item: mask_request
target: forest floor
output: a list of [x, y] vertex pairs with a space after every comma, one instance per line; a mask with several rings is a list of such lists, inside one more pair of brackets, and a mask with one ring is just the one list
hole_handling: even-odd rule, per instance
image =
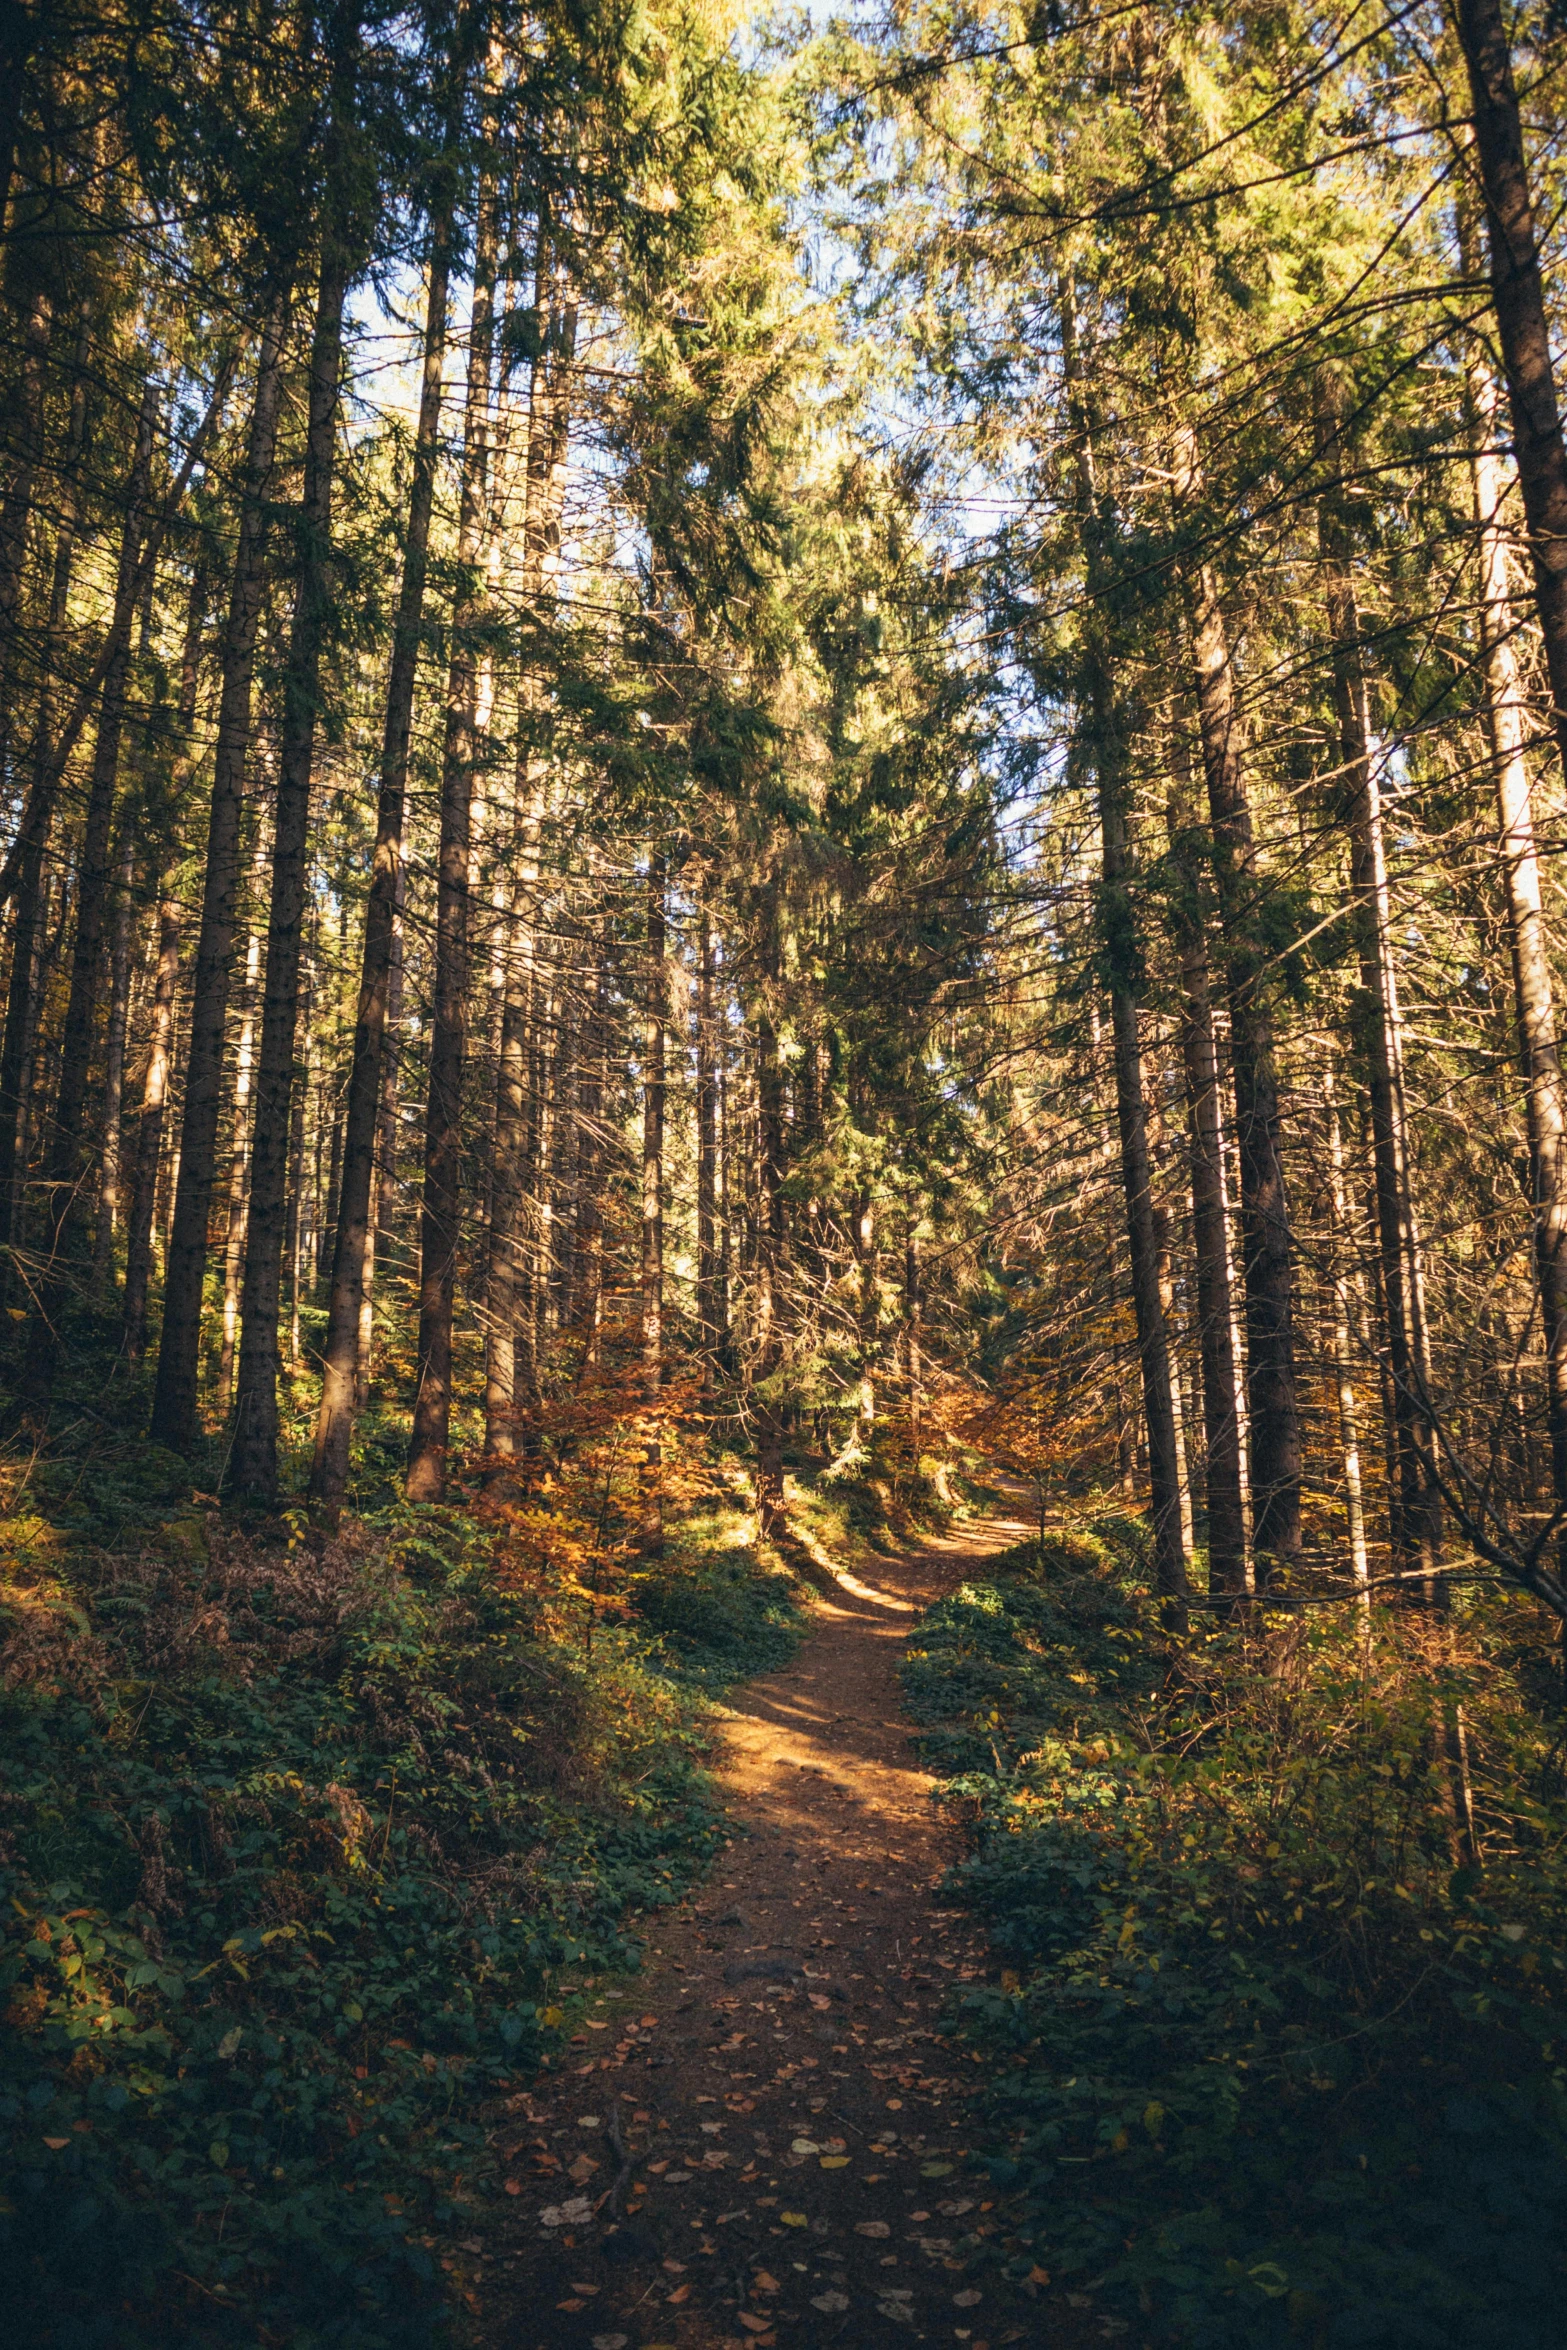
[[930, 1800], [933, 1780], [916, 1765], [896, 1674], [914, 1617], [1030, 1526], [993, 1515], [856, 1574], [836, 1568], [815, 1605], [813, 1632], [790, 1667], [731, 1692], [717, 1763], [736, 1832], [711, 1881], [658, 1920], [644, 1973], [629, 1981], [604, 1978], [559, 2066], [510, 2101], [497, 2141], [507, 2165], [508, 2225], [464, 2243], [472, 2339], [486, 2350], [770, 2350], [770, 2345], [953, 2343], [976, 2349], [1098, 2341], [1122, 2328], [1050, 2293], [1043, 2271], [1021, 2287], [1000, 2275], [1006, 2219], [985, 2178], [964, 2167], [974, 2137], [972, 2061], [940, 2029], [952, 1987], [990, 1972], [985, 1946], [966, 1913], [941, 1906], [941, 1882], [958, 1837]]

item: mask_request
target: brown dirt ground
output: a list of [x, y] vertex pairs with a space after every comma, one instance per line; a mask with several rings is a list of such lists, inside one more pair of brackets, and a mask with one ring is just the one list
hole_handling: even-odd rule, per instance
[[880, 2350], [921, 2342], [987, 2350], [1015, 2344], [1073, 2350], [1122, 2329], [1051, 2292], [1042, 2271], [1026, 2286], [999, 2276], [1007, 2214], [963, 2158], [974, 2137], [969, 2060], [936, 2030], [952, 1986], [990, 1971], [984, 1943], [964, 1914], [939, 1907], [939, 1881], [957, 1845], [913, 1756], [895, 1672], [913, 1615], [1031, 1527], [995, 1516], [854, 1577], [841, 1570], [815, 1609], [815, 1630], [789, 1668], [735, 1692], [718, 1760], [738, 1832], [707, 1885], [651, 1925], [656, 1939], [634, 1988], [606, 1997], [557, 2067], [512, 2101], [497, 2139], [509, 2165], [506, 2218], [464, 2245], [474, 2342], [489, 2350], [813, 2350], [817, 2344]]

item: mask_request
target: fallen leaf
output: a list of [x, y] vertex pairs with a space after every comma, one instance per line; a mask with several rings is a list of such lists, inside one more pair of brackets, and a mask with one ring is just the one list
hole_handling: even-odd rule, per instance
[[61, 2137], [49, 2136], [44, 2138], [45, 2145], [51, 2149], [58, 2150], [65, 2148], [69, 2143], [68, 2137]]
[[590, 2296], [596, 2295], [600, 2288], [596, 2284], [580, 2282], [573, 2280], [569, 2289], [574, 2293]]
[[954, 2294], [953, 2299], [955, 2306], [962, 2308], [971, 2308], [980, 2304], [983, 2295], [977, 2289], [969, 2288]]
[[838, 2168], [847, 2167], [850, 2159], [847, 2155], [826, 2155], [821, 2158], [820, 2167], [824, 2170], [834, 2170]]
[[514, 2178], [509, 2178], [504, 2183], [504, 2193], [513, 2196], [521, 2195], [522, 2189], [521, 2182]]
[[784, 2225], [792, 2227], [805, 2227], [808, 2223], [806, 2214], [802, 2212], [780, 2212], [779, 2216], [780, 2222]]
[[886, 2109], [895, 2112], [902, 2110], [903, 2102], [900, 2098], [886, 2100]]
[[683, 2283], [671, 2290], [666, 2297], [668, 2305], [678, 2305], [683, 2303], [688, 2299], [692, 2289], [690, 2283]]
[[629, 2337], [623, 2333], [606, 2333], [595, 2335], [592, 2339], [592, 2350], [626, 2350]]
[[850, 2306], [849, 2297], [834, 2290], [830, 2290], [812, 2298], [811, 2305], [824, 2314], [837, 2314], [847, 2311]]
[[1050, 2283], [1050, 2272], [1037, 2263], [1031, 2270], [1026, 2281], [1030, 2284], [1037, 2286], [1044, 2286]]
[[753, 2289], [769, 2294], [775, 2293], [781, 2290], [779, 2283], [770, 2273], [764, 2270], [758, 2270], [754, 2276], [752, 2282]]
[[739, 2315], [739, 2323], [755, 2336], [761, 2336], [771, 2334], [771, 2319], [760, 2317], [742, 2311]]
[[936, 2161], [921, 2165], [920, 2177], [928, 2179], [937, 2179], [950, 2176], [954, 2166], [949, 2163]]
[[582, 2300], [575, 2298], [568, 2298], [557, 2303], [556, 2307], [560, 2310], [574, 2313], [580, 2311], [585, 2305]]
[[857, 2223], [855, 2232], [863, 2237], [874, 2239], [886, 2239], [891, 2235], [890, 2223], [880, 2220], [870, 2220]]
[[796, 2139], [792, 2142], [791, 2151], [798, 2155], [806, 2156], [819, 2154], [821, 2149], [818, 2143], [802, 2137]]

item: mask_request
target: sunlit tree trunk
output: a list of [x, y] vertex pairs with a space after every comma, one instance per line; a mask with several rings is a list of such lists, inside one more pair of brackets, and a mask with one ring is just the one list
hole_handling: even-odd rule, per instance
[[11, 1208], [16, 1189], [18, 1141], [26, 1108], [24, 1087], [31, 1065], [31, 1040], [36, 1024], [35, 987], [44, 908], [43, 871], [56, 796], [50, 780], [53, 743], [55, 671], [60, 662], [81, 518], [82, 470], [88, 422], [88, 308], [84, 302], [80, 310], [68, 423], [57, 494], [59, 510], [52, 561], [49, 599], [41, 647], [39, 694], [33, 735], [30, 790], [20, 823], [15, 851], [19, 859], [17, 899], [3, 1037], [0, 1041], [0, 1245], [12, 1239]]
[[1341, 763], [1340, 792], [1350, 834], [1352, 892], [1361, 984], [1360, 1027], [1369, 1083], [1374, 1182], [1400, 1471], [1400, 1564], [1431, 1576], [1441, 1562], [1442, 1512], [1431, 1417], [1430, 1369], [1416, 1213], [1413, 1199], [1400, 999], [1392, 955], [1392, 922], [1383, 825], [1354, 583], [1352, 543], [1343, 507], [1343, 448], [1332, 385], [1318, 379], [1317, 453], [1330, 478], [1319, 502], [1319, 539], [1332, 652], [1332, 671]]
[[353, 1421], [359, 1395], [361, 1360], [368, 1377], [368, 1349], [363, 1325], [372, 1301], [373, 1242], [371, 1224], [377, 1130], [383, 1119], [393, 976], [403, 885], [403, 837], [416, 679], [424, 612], [448, 320], [454, 192], [449, 178], [432, 220], [420, 404], [415, 434], [403, 564], [383, 725], [375, 842], [366, 910], [355, 1030], [345, 1117], [344, 1162], [334, 1249], [310, 1492], [327, 1523], [336, 1523], [346, 1487]]
[[128, 826], [122, 839], [108, 958], [110, 991], [104, 1058], [99, 1192], [93, 1266], [94, 1286], [101, 1289], [111, 1278], [114, 1246], [122, 1222], [122, 1112], [126, 1041], [129, 1012], [134, 915], [135, 838]]
[[241, 824], [250, 738], [255, 646], [263, 604], [269, 493], [284, 382], [284, 346], [289, 320], [292, 279], [289, 274], [274, 292], [262, 332], [237, 523], [229, 603], [223, 639], [212, 787], [203, 865], [201, 918], [196, 948], [172, 1222], [167, 1248], [164, 1299], [150, 1433], [160, 1443], [187, 1450], [200, 1436], [197, 1383], [209, 1216], [215, 1171], [227, 1018], [238, 914]]
[[782, 1083], [776, 1031], [769, 1011], [757, 1020], [755, 1052], [757, 1105], [755, 1294], [756, 1344], [754, 1407], [757, 1432], [757, 1474], [758, 1534], [763, 1541], [777, 1541], [786, 1531], [783, 1460], [784, 1414], [780, 1390], [784, 1363], [784, 1259], [786, 1240], [784, 1185], [786, 1170]]
[[233, 1439], [227, 1481], [234, 1492], [271, 1505], [278, 1490], [278, 1337], [291, 1107], [298, 1032], [311, 808], [324, 641], [333, 596], [332, 519], [345, 301], [354, 263], [348, 214], [348, 118], [358, 37], [341, 35], [334, 77], [334, 152], [328, 174], [319, 280], [309, 368], [304, 473], [298, 531], [299, 568], [282, 689], [283, 708], [273, 838], [269, 909]]
[[1102, 607], [1105, 567], [1096, 462], [1080, 375], [1070, 289], [1063, 290], [1063, 348], [1071, 409], [1076, 502], [1084, 530], [1090, 600], [1084, 615], [1082, 702], [1096, 781], [1102, 864], [1098, 925], [1109, 981], [1117, 1120], [1133, 1307], [1147, 1439], [1155, 1579], [1171, 1629], [1183, 1626], [1188, 1592], [1188, 1565], [1183, 1535], [1180, 1464], [1168, 1336], [1161, 1295], [1136, 982], [1141, 962], [1131, 904], [1132, 857], [1126, 817], [1127, 748]]
[[1359, 1411], [1353, 1376], [1354, 1273], [1342, 1260], [1348, 1237], [1348, 1206], [1341, 1127], [1337, 1102], [1330, 1074], [1325, 1087], [1333, 1257], [1331, 1272], [1331, 1357], [1337, 1405], [1351, 1575], [1362, 1594], [1359, 1602], [1364, 1623], [1369, 1621], [1369, 1555], [1366, 1536], [1361, 1460]]
[[1239, 1378], [1236, 1358], [1222, 1092], [1201, 887], [1204, 852], [1180, 761], [1168, 807], [1175, 882], [1172, 908], [1181, 979], [1180, 1041], [1187, 1102], [1189, 1173], [1193, 1210], [1193, 1248], [1206, 1462], [1207, 1536], [1210, 1593], [1233, 1601], [1249, 1587]]
[[[76, 933], [62, 1043], [60, 1079], [47, 1151], [46, 1260], [35, 1293], [35, 1312], [29, 1328], [25, 1381], [29, 1410], [46, 1411], [59, 1355], [59, 1320], [67, 1297], [63, 1253], [80, 1216], [87, 1166], [83, 1145], [88, 1083], [96, 1034], [100, 960], [110, 887], [110, 838], [129, 685], [130, 651], [128, 631], [105, 677], [77, 867]], [[141, 402], [134, 454], [126, 489], [126, 516], [120, 543], [116, 606], [124, 606], [136, 576], [147, 509], [158, 390], [149, 380]]]
[[230, 1412], [248, 1217], [251, 1156], [250, 1105], [254, 1065], [256, 1001], [260, 976], [261, 936], [254, 928], [249, 937], [239, 1003], [240, 1024], [237, 1041], [224, 1262], [224, 1281], [218, 1379], [212, 1405], [220, 1425], [225, 1425]]
[[710, 905], [710, 878], [704, 873], [700, 886], [697, 988], [696, 993], [696, 1156], [697, 1315], [700, 1336], [702, 1393], [705, 1403], [712, 1403], [719, 1348], [718, 1255], [716, 1234], [718, 1122], [716, 1013], [715, 1006], [716, 940]]
[[1508, 392], [1517, 464], [1559, 749], [1567, 765], [1567, 466], [1522, 124], [1501, 0], [1456, 0], [1456, 19], [1472, 96], [1474, 145], [1485, 206], [1492, 295]]
[[458, 581], [453, 613], [441, 789], [433, 1019], [425, 1128], [424, 1184], [421, 1210], [419, 1320], [415, 1403], [406, 1485], [409, 1500], [436, 1501], [444, 1497], [452, 1397], [452, 1338], [461, 1202], [464, 1041], [468, 992], [471, 804], [478, 754], [479, 632], [487, 604], [484, 573], [490, 490], [490, 401], [497, 229], [493, 162], [487, 158], [481, 180], [476, 231], [457, 550]]
[[643, 1403], [649, 1419], [642, 1468], [641, 1546], [644, 1556], [660, 1556], [663, 1547], [662, 1448], [658, 1416], [662, 1401], [664, 1337], [664, 1160], [667, 1075], [668, 972], [667, 967], [666, 863], [661, 852], [649, 855], [646, 891], [646, 960], [642, 1020], [642, 1095], [640, 1330]]
[[[1535, 1265], [1544, 1337], [1548, 1421], [1555, 1505], [1567, 1514], [1567, 1087], [1564, 1083], [1527, 759], [1525, 706], [1514, 646], [1515, 629], [1503, 515], [1507, 485], [1494, 446], [1497, 403], [1494, 383], [1479, 347], [1472, 347], [1467, 373], [1480, 595], [1480, 625], [1487, 724], [1498, 795], [1499, 853], [1506, 906], [1530, 1153]], [[1559, 1552], [1567, 1569], [1567, 1520], [1565, 1516]]]
[[[1218, 899], [1227, 942], [1226, 992], [1229, 1009], [1241, 1200], [1242, 1265], [1246, 1323], [1253, 1551], [1259, 1587], [1299, 1558], [1302, 1455], [1294, 1353], [1292, 1237], [1283, 1165], [1275, 1041], [1266, 992], [1266, 955], [1257, 935], [1258, 874], [1251, 813], [1242, 766], [1242, 738], [1231, 653], [1216, 577], [1207, 562], [1191, 557], [1182, 566]], [[1178, 506], [1188, 509], [1201, 486], [1194, 445], [1188, 434], [1179, 444]]]

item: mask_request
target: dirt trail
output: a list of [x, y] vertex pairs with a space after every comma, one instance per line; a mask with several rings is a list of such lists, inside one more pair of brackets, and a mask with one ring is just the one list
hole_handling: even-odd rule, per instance
[[862, 1579], [840, 1573], [793, 1665], [735, 1694], [722, 1770], [739, 1833], [706, 1886], [656, 1923], [644, 1980], [626, 2000], [605, 2000], [556, 2073], [543, 2074], [503, 2138], [513, 2178], [510, 2227], [473, 2242], [483, 2350], [772, 2350], [851, 2342], [859, 2350], [924, 2341], [991, 2350], [1015, 2343], [1066, 2345], [1084, 2324], [1035, 2285], [1007, 2285], [981, 2253], [1000, 2221], [984, 2182], [966, 2171], [968, 2066], [935, 2029], [950, 1986], [986, 1970], [983, 1947], [965, 1916], [935, 1906], [952, 1847], [914, 1758], [895, 1673], [913, 1615], [1031, 1527], [999, 1517], [924, 1545]]

